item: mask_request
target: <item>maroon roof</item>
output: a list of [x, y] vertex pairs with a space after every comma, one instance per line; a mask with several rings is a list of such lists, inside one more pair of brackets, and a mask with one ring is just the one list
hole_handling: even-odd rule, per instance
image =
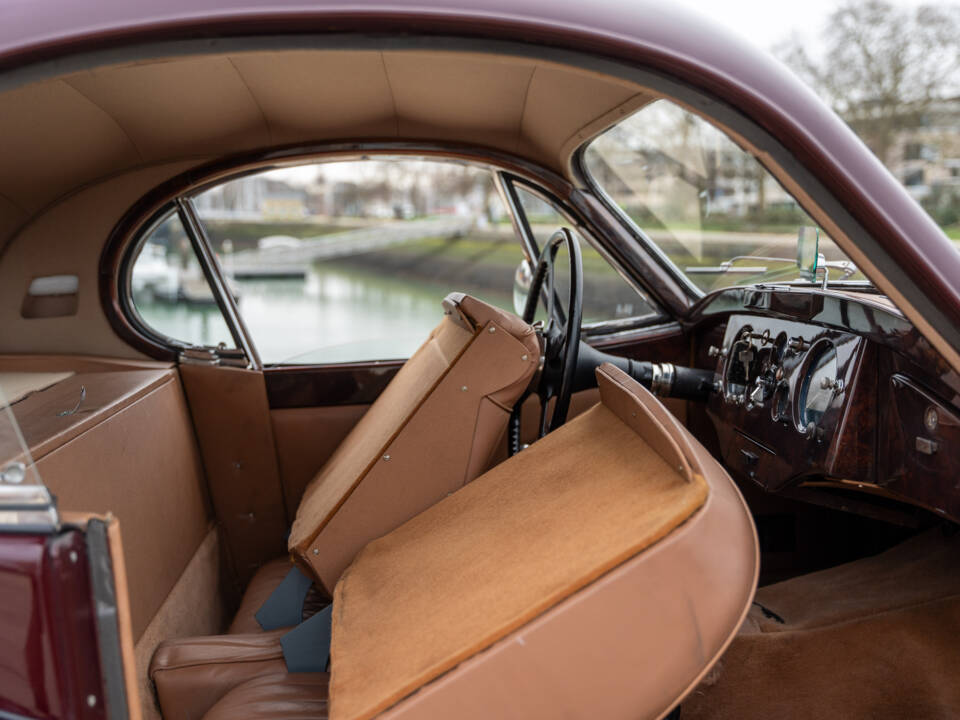
[[592, 0], [577, 3], [552, 0], [483, 0], [431, 0], [422, 4], [377, 0], [360, 0], [338, 4], [291, 0], [274, 4], [249, 0], [97, 0], [91, 4], [72, 0], [4, 0], [0, 5], [0, 70], [76, 52], [145, 41], [234, 35], [366, 31], [429, 33], [528, 41], [617, 58], [666, 72], [723, 100], [769, 131], [830, 190], [947, 318], [951, 327], [939, 328], [960, 345], [960, 255], [935, 224], [835, 114], [781, 64], [704, 19], [660, 2]]

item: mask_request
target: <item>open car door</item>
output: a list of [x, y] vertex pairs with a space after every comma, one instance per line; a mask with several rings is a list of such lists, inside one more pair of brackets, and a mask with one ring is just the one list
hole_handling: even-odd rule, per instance
[[141, 714], [134, 660], [132, 627], [119, 523], [115, 517], [86, 514], [58, 514], [55, 498], [40, 479], [6, 399], [0, 398], [0, 445], [5, 451], [0, 463], [0, 595], [4, 609], [0, 647], [0, 717], [139, 719]]

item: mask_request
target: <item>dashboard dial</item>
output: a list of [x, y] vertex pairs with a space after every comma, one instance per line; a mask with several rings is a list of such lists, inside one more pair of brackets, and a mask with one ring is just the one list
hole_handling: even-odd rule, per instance
[[838, 366], [836, 349], [833, 343], [827, 341], [816, 344], [810, 351], [810, 359], [799, 391], [799, 425], [807, 428], [811, 423], [818, 426], [836, 391], [841, 387], [838, 377]]

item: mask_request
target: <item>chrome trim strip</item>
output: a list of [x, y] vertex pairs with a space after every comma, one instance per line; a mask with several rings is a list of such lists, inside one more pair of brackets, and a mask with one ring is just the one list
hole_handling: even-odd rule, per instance
[[210, 248], [209, 241], [202, 223], [199, 218], [191, 197], [180, 196], [175, 201], [181, 221], [190, 238], [199, 261], [219, 307], [237, 346], [243, 350], [248, 362], [249, 369], [262, 370], [262, 363], [247, 327], [241, 316], [237, 305], [216, 256]]
[[502, 200], [510, 215], [514, 229], [521, 242], [522, 249], [532, 273], [539, 256], [539, 251], [531, 228], [517, 196], [513, 183], [505, 178], [503, 171], [496, 171], [492, 173], [495, 186]]
[[0, 488], [0, 532], [36, 534], [56, 532], [60, 527], [59, 517], [54, 499], [48, 488], [43, 485], [12, 485], [2, 484]]

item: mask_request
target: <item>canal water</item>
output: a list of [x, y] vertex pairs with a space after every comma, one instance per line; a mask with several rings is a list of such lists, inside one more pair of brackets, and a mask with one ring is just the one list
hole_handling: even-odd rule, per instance
[[[414, 352], [442, 318], [441, 300], [452, 290], [464, 290], [505, 309], [512, 309], [512, 295], [506, 290], [460, 288], [408, 278], [392, 278], [376, 273], [324, 263], [313, 266], [305, 279], [238, 280], [234, 283], [239, 296], [239, 307], [264, 363], [322, 363], [405, 358]], [[216, 307], [205, 305], [172, 304], [161, 300], [145, 298], [135, 304], [147, 324], [171, 337], [196, 344], [214, 345], [222, 341], [232, 346], [227, 329]]]

